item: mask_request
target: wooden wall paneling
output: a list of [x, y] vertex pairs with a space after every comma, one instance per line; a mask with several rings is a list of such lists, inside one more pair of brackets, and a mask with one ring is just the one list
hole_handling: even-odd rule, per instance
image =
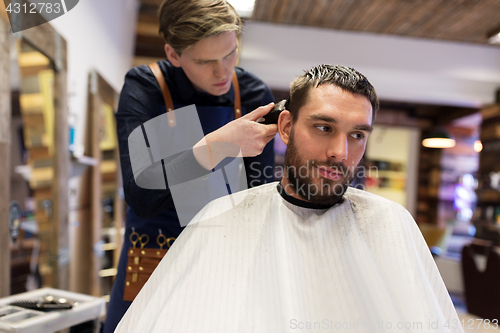
[[425, 1], [390, 0], [317, 0], [303, 1], [297, 6], [298, 1], [272, 0], [257, 0], [254, 7], [253, 21], [262, 21], [283, 24], [312, 26], [351, 31], [360, 31], [425, 38], [488, 44], [487, 34], [497, 28], [500, 9], [500, 2], [496, 0], [464, 1], [449, 1], [445, 0]]
[[122, 228], [124, 227], [125, 215], [125, 200], [124, 196], [122, 179], [120, 161], [119, 151], [116, 152], [117, 174], [117, 179], [116, 183], [117, 189], [117, 194], [114, 201], [114, 213], [116, 233], [116, 237], [115, 241], [116, 245], [116, 249], [113, 255], [114, 265], [117, 269], [123, 242]]
[[254, 10], [252, 16], [253, 19], [258, 19], [262, 21], [263, 21], [264, 9], [265, 11], [266, 4], [266, 0], [256, 0], [254, 6]]
[[[113, 118], [113, 122], [112, 126], [115, 139], [116, 145], [112, 150], [112, 155], [111, 160], [104, 160], [101, 155], [102, 161], [101, 165], [108, 164], [114, 164], [113, 175], [110, 175], [101, 168], [101, 194], [104, 194], [106, 188], [107, 193], [111, 187], [113, 194], [113, 212], [114, 232], [115, 236], [109, 239], [110, 244], [105, 244], [106, 251], [113, 251], [111, 258], [112, 258], [111, 266], [116, 270], [122, 245], [122, 239], [121, 230], [123, 225], [124, 213], [124, 203], [121, 174], [119, 159], [118, 141], [116, 135], [116, 125]], [[103, 103], [109, 104], [115, 113], [118, 107], [119, 94], [112, 88], [110, 84], [97, 73], [95, 73], [97, 85], [97, 93], [99, 97], [100, 105], [97, 113], [101, 118], [103, 115], [104, 107]], [[110, 292], [111, 285], [107, 285], [103, 279], [101, 284], [103, 294]], [[103, 232], [101, 230], [98, 236], [103, 240]], [[108, 271], [107, 279], [111, 278], [114, 279], [114, 274], [112, 277]], [[104, 228], [103, 223], [100, 228]]]
[[113, 107], [114, 110], [116, 110], [118, 101], [117, 102], [118, 96], [118, 95], [110, 85], [97, 73], [95, 73], [97, 81], [97, 91], [99, 96], [101, 97], [102, 101], [108, 104]]
[[361, 7], [357, 7], [356, 10], [357, 11], [356, 15], [350, 15], [348, 20], [345, 23], [346, 28], [350, 30], [365, 30], [372, 25], [376, 30], [383, 20], [383, 16], [387, 14], [387, 9], [396, 7], [396, 4], [394, 0], [390, 0], [383, 4], [375, 2], [370, 2]]
[[394, 15], [388, 20], [382, 24], [378, 28], [380, 33], [387, 33], [392, 31], [396, 34], [402, 34], [408, 31], [412, 27], [411, 19], [416, 20], [418, 19], [417, 12], [421, 8], [420, 4], [404, 1], [406, 2], [399, 2], [397, 7], [397, 11], [401, 13], [400, 15]]
[[[475, 191], [477, 195], [477, 201], [471, 223], [476, 227], [475, 239], [493, 241], [492, 245], [500, 246], [500, 241], [499, 237], [500, 231], [499, 223], [500, 219], [500, 186], [493, 179], [493, 173], [500, 173], [500, 165], [497, 160], [500, 155], [500, 100], [496, 104], [484, 107], [481, 111], [482, 121], [480, 132], [480, 139], [483, 147], [479, 154], [479, 169], [477, 173], [478, 186]], [[494, 307], [496, 300], [492, 299], [486, 299], [485, 302], [490, 307]]]
[[343, 1], [331, 1], [328, 6], [323, 12], [320, 20], [316, 22], [313, 17], [308, 18], [307, 25], [313, 26], [317, 25], [321, 27], [331, 27], [334, 23], [339, 21], [338, 20], [341, 16], [340, 12], [343, 5]]
[[285, 13], [290, 3], [290, 0], [277, 0], [276, 5], [272, 14], [273, 16], [273, 20], [278, 23], [285, 23], [282, 21], [286, 18], [284, 17], [289, 17], [289, 15], [285, 16]]
[[[251, 21], [258, 21], [292, 25], [313, 26], [340, 30], [369, 32], [374, 33], [473, 43], [489, 44], [488, 39], [489, 34], [498, 29], [500, 6], [500, 0], [478, 0], [474, 1], [456, 0], [436, 0], [432, 1], [412, 0], [256, 0]], [[156, 22], [155, 9], [159, 8], [158, 2], [150, 0], [141, 0], [141, 14], [152, 16]], [[141, 40], [137, 48], [142, 56], [146, 56], [149, 49], [149, 40]], [[142, 37], [145, 31], [141, 28], [137, 33], [137, 37]], [[150, 17], [146, 22], [152, 22]]]
[[306, 15], [310, 15], [308, 11], [304, 10], [304, 8], [300, 8], [300, 5], [302, 1], [298, 0], [293, 0], [288, 4], [287, 13], [284, 19], [283, 18], [283, 23], [288, 24], [290, 24], [294, 22], [303, 22]]
[[57, 33], [53, 27], [49, 24], [42, 24], [42, 25], [29, 29], [22, 31], [22, 37], [23, 41], [27, 42], [40, 52], [44, 54], [48, 58], [53, 62], [56, 58], [56, 51], [55, 36]]
[[[498, 23], [498, 14], [500, 11], [500, 2], [493, 0], [489, 0], [477, 4], [479, 8], [478, 8], [473, 11], [471, 9], [466, 7], [462, 18], [454, 22], [453, 27], [450, 31], [455, 37], [460, 34], [468, 40], [479, 42], [485, 39], [492, 29], [496, 30], [499, 28]], [[485, 33], [483, 24], [478, 24], [478, 22], [484, 22], [484, 25], [490, 25], [490, 30]], [[464, 29], [464, 26], [468, 26], [470, 29]]]
[[391, 31], [395, 34], [399, 34], [395, 28], [398, 28], [405, 24], [412, 13], [418, 5], [409, 2], [396, 0], [395, 2], [391, 3], [387, 2], [382, 5], [384, 6], [378, 9], [384, 13], [379, 15], [372, 13], [373, 19], [369, 19], [368, 23], [363, 27], [362, 31], [376, 31], [380, 33], [384, 33], [391, 25], [394, 28]]
[[9, 222], [10, 182], [10, 130], [11, 108], [10, 73], [9, 69], [10, 61], [10, 37], [11, 31], [8, 23], [3, 16], [0, 19], [0, 83], [0, 116], [0, 156], [3, 156], [0, 160], [0, 297], [4, 297], [10, 295], [10, 251]]
[[[36, 49], [55, 63], [56, 71], [63, 69], [67, 72], [67, 49], [66, 42], [50, 24], [44, 24], [22, 31], [22, 39], [32, 45]], [[38, 14], [31, 14], [36, 15], [41, 16]]]
[[433, 25], [427, 29], [426, 34], [434, 33], [436, 38], [441, 38], [445, 39], [449, 37], [450, 39], [453, 38], [453, 34], [457, 32], [458, 25], [455, 25], [455, 31], [449, 28], [453, 25], [453, 23], [461, 21], [462, 19], [467, 20], [468, 17], [467, 12], [467, 8], [460, 6], [456, 6], [452, 5], [448, 6], [446, 15], [445, 15], [444, 19], [438, 20], [439, 21], [434, 20]]
[[136, 27], [136, 34], [139, 35], [158, 36], [159, 34], [159, 28], [158, 19], [155, 17], [149, 17], [148, 15], [148, 21], [144, 20], [144, 15], [143, 15], [138, 18], [138, 21]]
[[355, 3], [351, 1], [344, 0], [333, 1], [339, 4], [335, 7], [331, 6], [328, 12], [328, 16], [326, 16], [323, 22], [323, 27], [327, 27], [337, 29], [342, 29], [344, 23], [347, 19], [352, 7], [357, 7]]
[[[92, 253], [93, 249], [89, 241], [90, 237], [90, 225], [86, 221], [91, 221], [90, 214], [90, 208], [88, 204], [86, 205], [82, 205], [70, 212], [70, 221], [74, 221], [78, 223], [78, 225], [74, 225], [71, 230], [74, 234], [72, 238], [72, 242], [70, 270], [70, 291], [86, 294], [91, 294], [91, 286], [90, 279], [91, 263], [89, 259], [89, 253]], [[88, 179], [89, 179], [88, 173], [85, 173], [82, 178], [77, 180], [77, 183], [79, 183], [80, 187], [89, 187]]]
[[[115, 240], [116, 248], [113, 255], [113, 267], [117, 268], [123, 243], [123, 239], [122, 230], [124, 226], [125, 216], [125, 208], [126, 208], [121, 171], [120, 156], [119, 150], [117, 145], [114, 153], [117, 168], [116, 177], [116, 192], [114, 203], [114, 216], [115, 222], [116, 236]], [[113, 106], [114, 113], [118, 110], [119, 97], [119, 93], [113, 90], [113, 98], [114, 102], [109, 104]], [[118, 146], [118, 140], [117, 143]]]
[[279, 18], [279, 22], [283, 24], [289, 24], [295, 22], [303, 22], [304, 18], [310, 15], [310, 10], [313, 8], [301, 8], [300, 7], [301, 11], [297, 10], [299, 8], [299, 4], [297, 0], [289, 0], [291, 1], [284, 2], [278, 12]]
[[438, 15], [435, 15], [429, 18], [421, 28], [420, 34], [423, 36], [427, 36], [431, 34], [431, 33], [435, 35], [435, 38], [442, 37], [447, 38], [450, 34], [448, 30], [449, 24], [453, 22], [460, 13], [461, 7], [453, 3], [449, 2], [448, 3], [444, 3], [438, 7]]
[[290, 11], [289, 10], [290, 0], [282, 0], [282, 4], [281, 5], [276, 12], [276, 21], [282, 23], [286, 16], [285, 17], [285, 13]]
[[69, 138], [67, 87], [67, 75], [66, 42], [58, 34], [54, 34], [56, 48], [53, 60], [56, 64], [55, 81], [55, 97], [54, 154], [53, 158], [54, 164], [54, 168], [53, 199], [55, 203], [54, 216], [54, 221], [53, 234], [55, 237], [54, 247], [57, 247], [58, 259], [55, 284], [58, 288], [68, 290], [69, 288], [69, 228], [68, 224], [69, 218], [69, 191], [68, 187], [69, 181], [69, 167], [70, 163]]
[[107, 172], [103, 178], [103, 165], [110, 165], [109, 160], [104, 161], [103, 152], [100, 145], [103, 127], [103, 116], [104, 104], [111, 106], [115, 112], [118, 105], [118, 94], [97, 72], [93, 71], [89, 75], [88, 124], [88, 149], [87, 154], [99, 163], [95, 166], [91, 167], [89, 171], [89, 183], [88, 200], [90, 204], [90, 228], [89, 232], [91, 245], [86, 247], [91, 249], [91, 261], [89, 273], [89, 292], [95, 296], [102, 296], [107, 290], [103, 286], [102, 274], [103, 264], [103, 257], [109, 248], [103, 241], [104, 214], [103, 209], [103, 192], [109, 190], [109, 181], [111, 183], [114, 194], [114, 219], [116, 231], [113, 258], [113, 267], [117, 268], [122, 241], [120, 232], [123, 224], [124, 212], [124, 203], [119, 164], [118, 146], [113, 149], [113, 161], [116, 167], [115, 174], [112, 178]]

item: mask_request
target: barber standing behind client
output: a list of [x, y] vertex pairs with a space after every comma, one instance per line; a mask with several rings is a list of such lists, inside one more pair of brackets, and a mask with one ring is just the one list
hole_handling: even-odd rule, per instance
[[[274, 177], [263, 171], [267, 166], [273, 166], [274, 153], [271, 141], [277, 132], [277, 125], [265, 125], [255, 122], [273, 108], [273, 97], [269, 89], [260, 79], [241, 68], [235, 66], [238, 56], [238, 37], [241, 33], [242, 21], [232, 6], [223, 0], [165, 0], [160, 7], [159, 13], [160, 33], [166, 38], [165, 50], [167, 59], [157, 62], [170, 93], [174, 109], [195, 104], [205, 137], [205, 142], [212, 143], [222, 142], [236, 144], [243, 154], [247, 178], [249, 187], [272, 182]], [[145, 247], [159, 247], [156, 241], [159, 231], [167, 238], [177, 237], [182, 230], [168, 185], [166, 190], [150, 190], [136, 186], [130, 160], [128, 138], [131, 132], [142, 124], [166, 112], [164, 96], [155, 76], [149, 66], [143, 65], [132, 69], [127, 73], [116, 116], [124, 191], [127, 205], [125, 236], [116, 278], [113, 287], [104, 329], [105, 333], [113, 331], [132, 302], [123, 300], [127, 261], [127, 250], [133, 246], [129, 236], [134, 232], [140, 235], [148, 235], [149, 241]], [[214, 156], [210, 161], [199, 151], [183, 153], [182, 159], [190, 163], [190, 169], [209, 170], [225, 156]], [[233, 82], [233, 74], [237, 77], [240, 92]], [[241, 109], [235, 107], [240, 97]]]

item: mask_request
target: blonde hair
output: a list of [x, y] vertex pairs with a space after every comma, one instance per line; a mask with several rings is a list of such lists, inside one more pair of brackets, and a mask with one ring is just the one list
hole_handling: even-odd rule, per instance
[[235, 32], [237, 37], [241, 34], [242, 28], [242, 21], [240, 17], [232, 6], [224, 0], [164, 0], [161, 5], [159, 11], [159, 32], [164, 38], [166, 43], [170, 45], [179, 55], [186, 49], [202, 39], [220, 34], [224, 32]]

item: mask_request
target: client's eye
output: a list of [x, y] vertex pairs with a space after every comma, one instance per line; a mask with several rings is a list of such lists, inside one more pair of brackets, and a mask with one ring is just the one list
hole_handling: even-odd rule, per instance
[[314, 126], [318, 129], [323, 132], [330, 132], [331, 130], [330, 126], [322, 125], [318, 126]]
[[351, 136], [356, 139], [360, 140], [364, 138], [365, 138], [365, 134], [361, 132], [355, 132], [357, 133], [352, 133]]

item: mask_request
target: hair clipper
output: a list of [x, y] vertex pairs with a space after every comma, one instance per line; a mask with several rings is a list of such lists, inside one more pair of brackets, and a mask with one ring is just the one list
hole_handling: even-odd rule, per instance
[[288, 100], [283, 100], [277, 103], [276, 102], [274, 109], [272, 110], [267, 114], [263, 117], [265, 119], [260, 123], [263, 124], [277, 124], [280, 113], [284, 110], [285, 110]]

